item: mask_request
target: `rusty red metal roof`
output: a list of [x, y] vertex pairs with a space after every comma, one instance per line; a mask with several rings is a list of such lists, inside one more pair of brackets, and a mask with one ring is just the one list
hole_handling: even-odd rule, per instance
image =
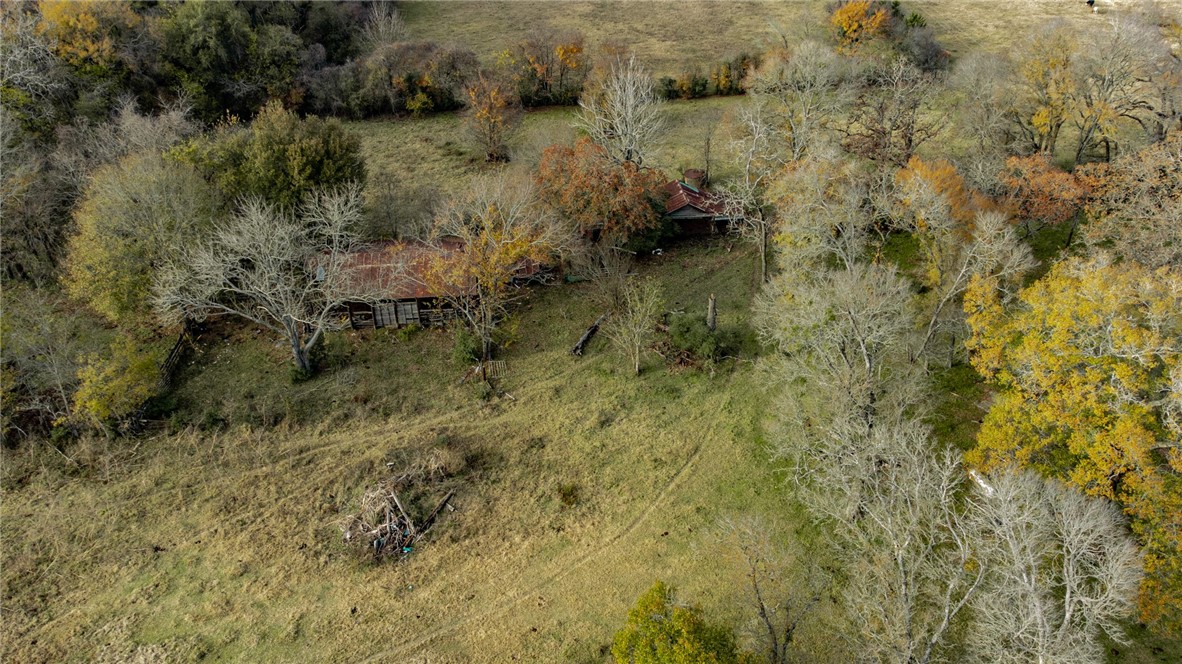
[[448, 243], [438, 246], [419, 243], [390, 241], [372, 245], [362, 250], [352, 252], [345, 260], [343, 268], [350, 272], [351, 280], [356, 286], [358, 292], [381, 293], [381, 298], [390, 300], [428, 298], [439, 295], [430, 291], [426, 284], [427, 271], [432, 260], [441, 254], [446, 257], [461, 250], [462, 246]]
[[[375, 244], [349, 254], [342, 265], [343, 269], [349, 273], [350, 280], [357, 293], [378, 293], [381, 299], [392, 300], [431, 298], [442, 294], [430, 290], [427, 284], [427, 278], [431, 263], [440, 256], [445, 260], [463, 251], [464, 246], [461, 242], [444, 239], [439, 245], [416, 242], [389, 241]], [[522, 259], [513, 272], [512, 279], [527, 279], [538, 274], [545, 267], [534, 259]], [[465, 291], [470, 294], [475, 292], [475, 287], [470, 287]], [[464, 290], [457, 288], [451, 295], [458, 294]]]
[[672, 214], [687, 207], [691, 207], [706, 214], [719, 215], [724, 214], [724, 204], [718, 195], [698, 189], [684, 182], [676, 180], [666, 184], [663, 188], [668, 195], [666, 203], [666, 214]]

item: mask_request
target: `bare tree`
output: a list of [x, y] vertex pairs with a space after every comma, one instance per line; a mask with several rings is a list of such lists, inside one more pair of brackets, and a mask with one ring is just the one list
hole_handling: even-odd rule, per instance
[[773, 175], [784, 161], [777, 153], [776, 129], [769, 120], [765, 102], [755, 98], [740, 111], [739, 120], [743, 134], [732, 145], [742, 169], [742, 177], [721, 188], [725, 216], [729, 219], [729, 227], [742, 238], [756, 246], [760, 257], [761, 281], [767, 281], [769, 244], [775, 225], [774, 210], [767, 200], [768, 186]]
[[958, 304], [973, 277], [988, 278], [996, 287], [1015, 291], [1021, 280], [1035, 265], [1029, 247], [1020, 240], [1014, 227], [1003, 213], [992, 211], [977, 211], [969, 225], [956, 218], [947, 196], [936, 188], [927, 178], [916, 176], [905, 180], [894, 193], [896, 210], [901, 227], [919, 239], [925, 262], [925, 285], [929, 289], [920, 298], [920, 323], [924, 332], [915, 347], [915, 357], [924, 357], [942, 333], [949, 336], [949, 365], [954, 361], [957, 340], [964, 331], [963, 311]]
[[628, 357], [636, 375], [640, 375], [640, 364], [644, 354], [655, 338], [655, 326], [663, 308], [663, 296], [659, 285], [650, 278], [642, 280], [631, 279], [624, 290], [621, 305], [615, 312], [604, 331], [605, 335]]
[[985, 495], [975, 502], [972, 516], [979, 524], [981, 559], [987, 560], [991, 571], [986, 591], [976, 595], [972, 604], [975, 618], [967, 641], [974, 660], [984, 662], [1074, 662], [1082, 664], [1106, 662], [1101, 633], [1119, 643], [1128, 643], [1120, 622], [1131, 615], [1141, 574], [1141, 560], [1137, 547], [1128, 534], [1118, 508], [1104, 500], [1089, 498], [1066, 486], [1028, 472], [1006, 473], [979, 481]]
[[787, 136], [787, 158], [793, 160], [802, 159], [823, 140], [829, 123], [847, 104], [843, 81], [845, 76], [842, 59], [830, 48], [819, 42], [807, 40], [796, 45], [792, 53], [786, 57], [772, 54], [752, 76], [749, 92], [758, 100], [768, 104], [773, 123], [783, 128]]
[[1080, 50], [1075, 63], [1078, 81], [1075, 87], [1073, 117], [1078, 133], [1075, 161], [1079, 163], [1089, 151], [1099, 145], [1104, 145], [1105, 161], [1110, 161], [1118, 144], [1118, 121], [1137, 122], [1144, 128], [1153, 108], [1152, 89], [1148, 84], [1158, 50], [1167, 48], [1154, 28], [1132, 18], [1110, 22], [1093, 31], [1087, 48]]
[[[253, 198], [243, 202], [239, 213], [213, 233], [212, 240], [183, 251], [158, 271], [154, 300], [155, 307], [165, 320], [175, 323], [186, 317], [199, 320], [218, 315], [231, 315], [244, 318], [275, 333], [291, 347], [296, 368], [305, 373], [313, 370], [309, 354], [325, 333], [344, 325], [338, 311], [344, 302], [373, 300], [382, 293], [382, 280], [359, 278], [352, 254], [360, 246], [352, 230], [362, 215], [362, 197], [358, 186], [313, 193], [300, 208], [298, 217]], [[382, 272], [393, 274], [393, 266], [379, 266]]]
[[571, 273], [590, 280], [594, 283], [593, 301], [601, 310], [616, 311], [622, 304], [625, 290], [629, 283], [634, 254], [621, 248], [603, 243], [582, 242], [578, 244], [576, 250], [570, 255]]
[[476, 179], [464, 193], [448, 201], [436, 218], [432, 242], [436, 247], [435, 257], [426, 276], [427, 286], [454, 307], [481, 338], [484, 360], [491, 357], [495, 333], [511, 302], [517, 299], [518, 292], [511, 282], [519, 271], [534, 266], [551, 264], [570, 251], [575, 236], [569, 225], [554, 217], [540, 201], [531, 180], [501, 174]]
[[935, 109], [933, 104], [938, 85], [931, 75], [923, 73], [901, 56], [881, 73], [874, 85], [865, 88], [856, 99], [847, 123], [841, 130], [844, 135], [843, 147], [853, 153], [874, 161], [900, 166], [904, 165], [921, 145], [936, 136], [943, 126], [944, 118]]
[[661, 108], [662, 103], [656, 92], [651, 75], [636, 61], [635, 56], [629, 56], [627, 60], [617, 59], [601, 81], [585, 90], [579, 101], [581, 109], [575, 122], [576, 127], [585, 130], [592, 141], [604, 148], [610, 158], [618, 163], [630, 162], [642, 167], [663, 127]]
[[986, 193], [995, 194], [999, 191], [998, 175], [1002, 170], [1014, 139], [1010, 134], [1012, 120], [1007, 113], [1009, 97], [1012, 93], [1009, 64], [1003, 57], [993, 54], [976, 52], [967, 54], [956, 62], [949, 84], [957, 94], [956, 111], [956, 129], [958, 134], [971, 138], [971, 146], [963, 158], [958, 159], [958, 169], [973, 187]]
[[405, 24], [395, 5], [392, 0], [381, 0], [371, 4], [370, 12], [362, 30], [362, 39], [371, 49], [383, 45], [399, 42], [405, 40], [407, 35]]
[[964, 476], [957, 452], [951, 450], [933, 451], [924, 426], [915, 424], [898, 429], [879, 429], [864, 454], [862, 492], [852, 519], [846, 522], [838, 535], [848, 543], [842, 548], [851, 556], [846, 601], [850, 616], [862, 637], [864, 656], [871, 661], [925, 664], [940, 659], [953, 644], [952, 634], [970, 601], [979, 594], [989, 568], [975, 556], [973, 524], [957, 509]]
[[31, 10], [36, 7], [32, 3], [14, 2], [5, 4], [0, 10], [0, 39], [3, 43], [0, 53], [0, 87], [22, 93], [38, 104], [44, 103], [66, 89], [66, 80], [60, 69], [60, 63], [54, 52], [56, 41], [38, 29], [38, 16]]
[[787, 559], [783, 551], [774, 544], [770, 536], [770, 524], [757, 517], [727, 518], [720, 520], [717, 539], [720, 546], [710, 548], [711, 558], [718, 555], [719, 549], [741, 567], [748, 584], [748, 598], [755, 613], [755, 638], [765, 652], [768, 664], [789, 664], [793, 659], [793, 645], [799, 629], [822, 598], [822, 575], [817, 567], [812, 567], [799, 574], [800, 566]]
[[1082, 231], [1091, 251], [1110, 250], [1121, 258], [1152, 268], [1167, 266], [1182, 267], [1182, 168], [1182, 136], [1175, 133], [1164, 140], [1150, 145], [1137, 152], [1120, 156], [1111, 164], [1088, 165], [1084, 168], [1091, 171], [1097, 185], [1087, 211], [1092, 220]]
[[[789, 282], [781, 274], [775, 277], [757, 303], [761, 334], [782, 354], [773, 369], [783, 382], [783, 405], [778, 412], [781, 441], [776, 452], [788, 459], [798, 477], [807, 479], [826, 472], [825, 480], [801, 482], [800, 491], [805, 503], [827, 504], [839, 485], [851, 483], [846, 495], [858, 495], [856, 475], [842, 470], [847, 463], [862, 463], [849, 455], [879, 428], [896, 428], [923, 412], [923, 388], [915, 366], [908, 361], [914, 319], [908, 309], [911, 288], [888, 267], [861, 264], [850, 270], [823, 271], [814, 279]], [[818, 509], [825, 514], [854, 510], [852, 506]], [[820, 486], [824, 492], [811, 501], [806, 494]]]
[[5, 412], [0, 422], [0, 436], [10, 424], [27, 418], [45, 427], [70, 420], [73, 413], [73, 395], [79, 383], [78, 375], [83, 356], [90, 350], [83, 333], [90, 320], [63, 309], [60, 301], [43, 291], [33, 290], [11, 284], [5, 286], [3, 296], [4, 319], [0, 329], [5, 365], [4, 374]]
[[82, 188], [94, 170], [103, 165], [114, 162], [127, 155], [139, 152], [162, 152], [197, 132], [200, 126], [190, 118], [188, 105], [182, 99], [169, 105], [156, 115], [141, 114], [133, 98], [122, 99], [110, 121], [94, 124], [84, 119], [76, 119], [72, 124], [58, 127], [58, 145], [49, 158], [57, 171], [75, 188]]

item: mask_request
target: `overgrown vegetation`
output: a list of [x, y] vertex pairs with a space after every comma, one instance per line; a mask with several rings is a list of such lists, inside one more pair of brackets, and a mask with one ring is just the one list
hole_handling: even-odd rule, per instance
[[[3, 126], [0, 417], [5, 656], [25, 661], [367, 658], [749, 661], [1147, 660], [1178, 655], [1180, 455], [1179, 252], [1182, 20], [1163, 7], [1105, 8], [1068, 24], [1043, 20], [1072, 4], [1037, 1], [986, 23], [1030, 17], [995, 54], [971, 7], [861, 0], [827, 3], [679, 4], [675, 24], [715, 26], [670, 36], [669, 8], [516, 3], [490, 12], [487, 4], [253, 2], [111, 3], [13, 2], [1, 7]], [[664, 213], [688, 199], [715, 219]], [[682, 604], [653, 577], [664, 578], [702, 606]], [[374, 565], [351, 546], [400, 565]]]

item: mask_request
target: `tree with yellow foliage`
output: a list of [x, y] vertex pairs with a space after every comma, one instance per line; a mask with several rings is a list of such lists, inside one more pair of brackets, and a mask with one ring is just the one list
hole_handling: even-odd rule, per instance
[[968, 461], [987, 470], [1010, 465], [1025, 466], [1064, 480], [1089, 494], [1119, 501], [1133, 520], [1133, 528], [1145, 550], [1145, 579], [1141, 587], [1141, 619], [1164, 632], [1182, 627], [1182, 274], [1164, 267], [1153, 272], [1134, 263], [1111, 264], [1102, 259], [1060, 262], [1047, 276], [1020, 292], [1010, 306], [982, 279], [974, 279], [964, 300], [972, 335], [968, 342], [974, 368], [999, 389]]
[[837, 7], [830, 16], [830, 23], [834, 30], [840, 46], [843, 50], [852, 51], [866, 41], [882, 33], [887, 27], [890, 17], [889, 11], [881, 3], [874, 0], [850, 0]]
[[124, 421], [157, 392], [160, 377], [157, 353], [145, 347], [144, 341], [125, 333], [120, 335], [103, 355], [92, 355], [87, 357], [84, 365], [78, 372], [79, 385], [73, 397], [73, 417], [98, 428]]
[[465, 88], [467, 103], [466, 124], [475, 141], [485, 153], [486, 161], [493, 162], [509, 161], [507, 141], [520, 125], [522, 116], [519, 100], [515, 92], [502, 82], [483, 73]]
[[1073, 33], [1064, 26], [1053, 26], [1036, 33], [1020, 56], [1017, 67], [1018, 79], [1018, 99], [1012, 112], [1014, 122], [1030, 146], [1038, 151], [1053, 155], [1061, 129], [1071, 117], [1076, 86], [1073, 66], [1079, 47]]
[[427, 288], [455, 308], [481, 339], [483, 359], [490, 358], [496, 333], [515, 292], [510, 282], [520, 269], [528, 265], [547, 264], [572, 246], [574, 236], [569, 227], [553, 217], [539, 199], [532, 182], [501, 174], [475, 180], [467, 191], [449, 201], [440, 212], [435, 222], [434, 239], [437, 249], [425, 272], [424, 279]]
[[92, 0], [43, 0], [39, 5], [43, 21], [41, 25], [42, 31], [54, 41], [56, 54], [63, 61], [80, 73], [106, 79], [120, 63], [122, 43], [140, 26], [142, 19], [132, 9], [130, 3]]

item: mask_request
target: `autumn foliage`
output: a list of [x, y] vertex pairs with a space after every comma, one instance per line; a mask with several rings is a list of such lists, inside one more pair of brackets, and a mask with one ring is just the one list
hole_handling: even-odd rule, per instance
[[1121, 258], [1134, 261], [1149, 267], [1171, 266], [1182, 269], [1182, 135], [1175, 133], [1165, 140], [1150, 145], [1138, 152], [1121, 156], [1111, 164], [1089, 164], [1079, 169], [1092, 187], [1086, 210], [1090, 223], [1083, 229], [1089, 244], [1107, 247]]
[[494, 162], [510, 160], [506, 143], [509, 137], [518, 127], [522, 116], [519, 99], [516, 94], [508, 85], [482, 74], [475, 81], [465, 88], [467, 103], [466, 121], [470, 132], [486, 155], [486, 161]]
[[970, 228], [976, 213], [994, 208], [987, 197], [969, 187], [954, 165], [944, 159], [925, 161], [916, 156], [912, 156], [905, 167], [899, 170], [895, 175], [896, 182], [904, 193], [904, 204], [908, 206], [909, 200], [906, 193], [922, 181], [935, 192], [943, 196], [948, 206], [948, 212], [955, 221], [966, 228]]
[[837, 7], [830, 16], [830, 23], [835, 32], [841, 48], [852, 51], [860, 44], [882, 33], [888, 25], [890, 17], [889, 12], [878, 3], [872, 0], [852, 0]]
[[582, 34], [576, 33], [562, 34], [545, 30], [537, 30], [532, 32], [510, 49], [500, 54], [500, 64], [505, 67], [517, 87], [522, 102], [524, 106], [569, 105], [576, 103], [590, 68]]
[[972, 335], [968, 343], [974, 368], [999, 389], [968, 461], [988, 471], [1014, 463], [1061, 479], [1089, 494], [1119, 501], [1132, 518], [1132, 525], [1145, 550], [1145, 578], [1140, 599], [1141, 618], [1164, 632], [1182, 627], [1182, 433], [1182, 274], [1163, 268], [1153, 272], [1132, 263], [1112, 264], [1071, 260], [1056, 265], [1047, 276], [1020, 292], [1014, 306], [1005, 307], [996, 293], [979, 281], [971, 285], [964, 302]]
[[1005, 191], [1006, 201], [1014, 217], [1024, 221], [1034, 221], [1052, 225], [1071, 220], [1083, 207], [1089, 192], [1088, 180], [1062, 170], [1055, 166], [1046, 154], [1039, 153], [1026, 157], [1009, 157], [999, 180]]
[[90, 73], [104, 73], [119, 63], [121, 42], [142, 22], [129, 3], [115, 2], [46, 0], [39, 4], [44, 21], [41, 27], [43, 32], [54, 40], [56, 55], [75, 69]]
[[544, 150], [538, 167], [537, 182], [544, 198], [562, 215], [576, 224], [583, 236], [594, 235], [612, 244], [623, 244], [631, 236], [658, 228], [664, 211], [663, 177], [658, 171], [640, 168], [630, 162], [616, 164], [609, 159], [604, 149], [583, 137], [572, 147], [557, 144]]

